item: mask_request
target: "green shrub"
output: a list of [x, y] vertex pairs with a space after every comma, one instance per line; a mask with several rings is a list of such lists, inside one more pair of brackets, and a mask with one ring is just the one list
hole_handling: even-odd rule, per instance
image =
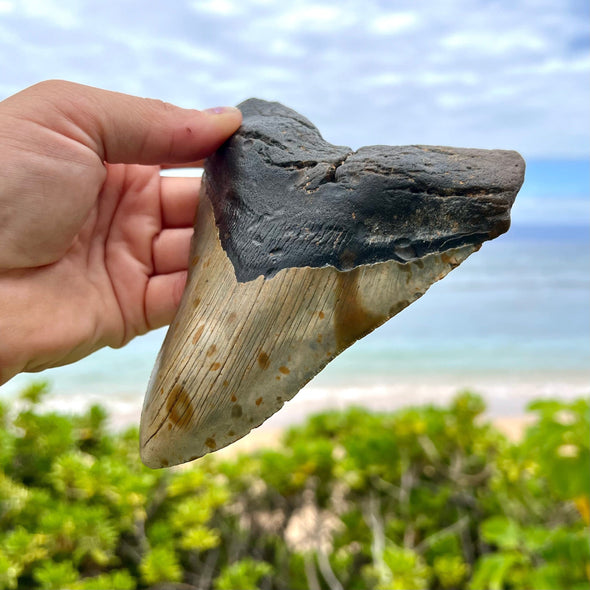
[[97, 405], [74, 417], [39, 411], [47, 386], [35, 383], [23, 393], [17, 405], [0, 404], [0, 588], [129, 590], [183, 583], [198, 588], [288, 590], [345, 588], [349, 590], [411, 588], [474, 590], [548, 588], [587, 589], [590, 571], [589, 529], [590, 517], [590, 406], [588, 400], [535, 402], [529, 409], [538, 417], [519, 443], [512, 443], [482, 418], [485, 408], [481, 397], [464, 391], [447, 407], [408, 408], [394, 413], [372, 413], [362, 409], [322, 413], [284, 434], [282, 447], [219, 460], [212, 454], [186, 468], [155, 471], [145, 468], [139, 460], [137, 428], [118, 434], [108, 432], [106, 412]]
[[249, 558], [245, 558], [235, 563], [225, 566], [215, 581], [215, 590], [233, 590], [237, 589], [244, 590], [258, 590], [260, 579], [271, 574], [272, 570], [271, 566], [265, 562], [255, 561]]

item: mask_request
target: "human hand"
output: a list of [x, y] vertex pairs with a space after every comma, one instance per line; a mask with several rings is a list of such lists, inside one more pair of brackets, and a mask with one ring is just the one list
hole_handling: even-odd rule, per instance
[[238, 109], [225, 108], [208, 111], [185, 110], [156, 100], [144, 99], [60, 81], [43, 82], [0, 102], [0, 316], [0, 385], [19, 372], [36, 371], [73, 362], [105, 346], [120, 347], [136, 336], [170, 322], [179, 303], [186, 279], [189, 248], [201, 179], [160, 177], [160, 166], [194, 162], [214, 152], [240, 125], [241, 115]]

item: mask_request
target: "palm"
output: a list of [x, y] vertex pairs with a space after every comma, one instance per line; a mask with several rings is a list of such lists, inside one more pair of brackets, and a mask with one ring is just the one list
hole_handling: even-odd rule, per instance
[[113, 300], [113, 314], [120, 313], [120, 321], [115, 327], [112, 345], [120, 345], [136, 335], [169, 323], [182, 293], [188, 260], [189, 248], [200, 183], [199, 179], [161, 178], [157, 166], [109, 165], [107, 179], [101, 191], [95, 227], [109, 228], [106, 235], [103, 229], [90, 237], [101, 255], [97, 256], [96, 273], [105, 273], [103, 284]]
[[163, 229], [159, 170], [155, 167], [146, 167], [127, 165], [109, 166], [107, 178], [97, 202], [96, 217], [86, 246], [89, 254], [93, 251], [92, 266], [88, 269], [92, 278], [96, 277], [102, 288], [102, 301], [109, 301], [108, 315], [112, 321], [112, 345], [121, 345], [137, 334], [142, 334], [159, 323], [152, 317], [149, 286], [150, 280], [158, 271], [155, 267], [154, 248]]
[[182, 293], [187, 262], [192, 220], [197, 198], [199, 183], [198, 179], [160, 178], [158, 166], [108, 165], [106, 179], [81, 229], [71, 242], [64, 255], [44, 267], [43, 272], [31, 268], [26, 277], [27, 286], [37, 293], [47, 293], [42, 310], [38, 306], [32, 310], [40, 313], [38, 326], [42, 329], [44, 322], [51, 321], [52, 354], [41, 364], [28, 369], [36, 370], [77, 360], [103, 346], [121, 346], [137, 335], [169, 323]]

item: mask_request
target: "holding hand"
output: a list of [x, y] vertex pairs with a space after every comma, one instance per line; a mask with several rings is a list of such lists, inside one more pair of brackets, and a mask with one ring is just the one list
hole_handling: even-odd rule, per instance
[[186, 110], [162, 102], [125, 95], [66, 82], [43, 82], [0, 102], [0, 347], [0, 385], [19, 372], [40, 370], [73, 362], [104, 346], [120, 347], [136, 336], [171, 322], [185, 285], [190, 241], [201, 179], [160, 177], [160, 166], [194, 162], [211, 154], [240, 126], [241, 114], [236, 108], [220, 108], [207, 111]]

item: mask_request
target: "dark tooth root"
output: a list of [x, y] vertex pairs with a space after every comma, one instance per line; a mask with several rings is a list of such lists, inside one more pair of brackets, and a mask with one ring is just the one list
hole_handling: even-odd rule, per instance
[[208, 191], [216, 196], [213, 202], [222, 244], [233, 265], [238, 281], [250, 281], [261, 275], [270, 278], [284, 268], [333, 266], [341, 270], [391, 260], [402, 262], [420, 259], [428, 254], [492, 239], [507, 230], [510, 208], [524, 178], [524, 162], [517, 152], [428, 146], [368, 146], [353, 152], [350, 148], [329, 144], [308, 120], [281, 104], [250, 99], [239, 105], [244, 117], [241, 129], [205, 163], [205, 181]]

